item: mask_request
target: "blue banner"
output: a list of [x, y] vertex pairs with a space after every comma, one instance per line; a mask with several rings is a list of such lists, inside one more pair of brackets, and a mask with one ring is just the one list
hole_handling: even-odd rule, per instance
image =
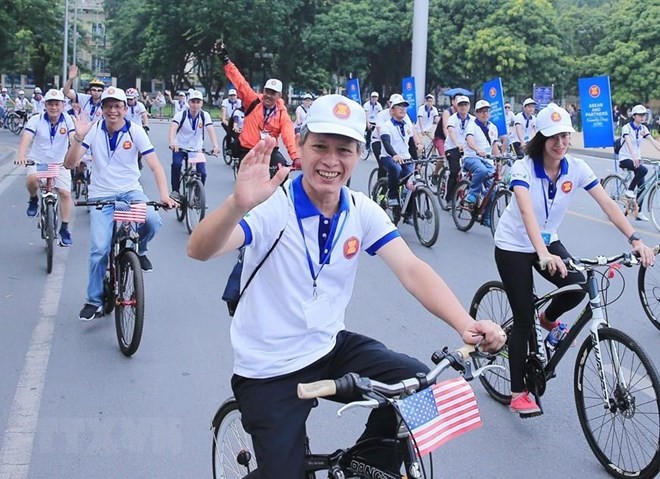
[[483, 83], [483, 98], [490, 103], [490, 121], [496, 125], [499, 136], [506, 136], [507, 134], [506, 120], [505, 116], [503, 91], [501, 79], [502, 78], [498, 77]]
[[581, 121], [583, 130], [584, 146], [589, 148], [602, 147], [611, 147], [614, 142], [614, 136], [611, 95], [609, 76], [601, 76], [603, 77], [580, 78], [578, 82], [579, 89], [581, 116]]
[[415, 77], [407, 77], [402, 79], [402, 96], [409, 104], [407, 112], [413, 124], [415, 124], [417, 120], [416, 90], [415, 87]]
[[533, 90], [533, 98], [536, 103], [538, 110], [544, 108], [553, 101], [553, 94], [554, 86], [540, 86], [534, 85]]
[[359, 83], [359, 79], [355, 78], [347, 80], [346, 89], [346, 96], [361, 105], [362, 105], [360, 90]]

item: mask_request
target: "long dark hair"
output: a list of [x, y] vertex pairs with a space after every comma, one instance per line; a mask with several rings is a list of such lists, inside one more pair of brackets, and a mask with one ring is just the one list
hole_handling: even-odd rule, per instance
[[549, 139], [543, 135], [538, 131], [533, 138], [526, 144], [525, 149], [525, 153], [531, 158], [542, 158], [543, 156], [545, 142]]

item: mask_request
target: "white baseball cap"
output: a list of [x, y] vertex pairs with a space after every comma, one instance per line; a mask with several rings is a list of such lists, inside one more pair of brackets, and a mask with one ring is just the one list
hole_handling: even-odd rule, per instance
[[6, 87], [3, 87], [0, 91], [0, 92], [5, 93], [8, 91]]
[[641, 115], [645, 115], [647, 114], [647, 110], [646, 109], [642, 104], [638, 104], [633, 107], [631, 111], [631, 115], [637, 115], [637, 114]]
[[203, 101], [203, 96], [201, 92], [197, 90], [189, 90], [188, 102], [189, 101], [196, 99]]
[[42, 92], [42, 91], [39, 87], [35, 87], [34, 92], [34, 94], [41, 94]]
[[406, 106], [409, 106], [409, 102], [407, 102], [401, 94], [396, 93], [391, 95], [389, 99], [390, 104], [390, 108], [400, 104], [406, 104]]
[[540, 110], [536, 119], [536, 126], [539, 133], [546, 137], [550, 137], [559, 133], [571, 133], [576, 131], [573, 129], [570, 116], [566, 110], [551, 102], [548, 106]]
[[55, 89], [51, 89], [49, 90], [48, 90], [44, 97], [44, 101], [55, 100], [59, 101], [63, 101], [65, 100], [63, 92], [59, 90]]
[[470, 104], [470, 100], [467, 96], [461, 95], [455, 98], [456, 104], [465, 103], [466, 103]]
[[536, 103], [532, 98], [528, 98], [524, 100], [522, 104], [523, 106], [523, 107], [528, 105], [530, 104], [532, 104], [536, 105]]
[[111, 87], [106, 88], [103, 92], [101, 96], [101, 102], [108, 98], [113, 99], [119, 100], [127, 103], [127, 98], [125, 93], [123, 89], [111, 86]]
[[313, 99], [313, 96], [309, 93], [305, 93], [302, 98], [303, 100], [308, 99]]
[[370, 97], [374, 97], [378, 98], [379, 97], [379, 93], [375, 91], [373, 91], [370, 95]]
[[326, 134], [333, 134], [345, 136], [365, 144], [365, 139], [364, 135], [366, 120], [366, 114], [362, 106], [346, 97], [336, 94], [331, 94], [318, 97], [309, 109], [304, 124], [311, 133]]
[[435, 99], [434, 95], [430, 93], [426, 95], [425, 98], [426, 99]]
[[282, 88], [283, 86], [281, 81], [280, 80], [271, 78], [265, 83], [264, 88], [264, 89], [268, 89], [273, 90], [277, 92], [282, 92]]
[[26, 93], [22, 90], [19, 90], [18, 95], [23, 95]]
[[184, 96], [185, 98], [186, 94], [186, 93], [182, 91], [180, 91], [179, 93], [178, 91], [178, 96]]
[[491, 106], [489, 102], [483, 99], [478, 101], [477, 102], [475, 106], [475, 111], [477, 111], [483, 108], [490, 108]]
[[228, 95], [237, 95], [237, 93], [236, 89], [232, 88], [231, 87], [228, 91]]

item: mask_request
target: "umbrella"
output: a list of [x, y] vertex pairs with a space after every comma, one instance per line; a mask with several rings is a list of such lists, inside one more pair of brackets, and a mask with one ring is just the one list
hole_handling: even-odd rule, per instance
[[447, 96], [452, 97], [456, 95], [461, 95], [472, 96], [473, 92], [469, 90], [463, 88], [457, 87], [459, 88], [452, 88], [447, 90], [442, 93]]

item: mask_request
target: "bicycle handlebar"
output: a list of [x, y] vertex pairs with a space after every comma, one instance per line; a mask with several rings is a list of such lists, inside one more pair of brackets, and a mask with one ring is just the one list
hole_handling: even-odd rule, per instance
[[[100, 210], [103, 206], [110, 205], [114, 205], [118, 200], [95, 200], [91, 201], [75, 201], [74, 204], [76, 206], [86, 206], [95, 207]], [[169, 206], [165, 203], [160, 202], [156, 201], [130, 201], [129, 204], [145, 203], [148, 206], [152, 206], [156, 210], [161, 208], [165, 209], [169, 209]]]
[[[219, 155], [213, 154], [213, 152], [205, 149], [199, 150], [189, 150], [184, 148], [178, 147], [178, 151], [180, 152], [189, 153], [202, 153], [209, 156], [217, 157]], [[168, 148], [172, 149], [171, 147]]]
[[[638, 256], [636, 252], [625, 252], [609, 257], [601, 255], [591, 258], [566, 258], [562, 260], [567, 267], [574, 271], [583, 271], [589, 266], [605, 266], [619, 262], [624, 266], [631, 267], [639, 264]], [[548, 262], [538, 261], [539, 267], [543, 270], [545, 270]], [[660, 252], [660, 244], [653, 247], [654, 256]]]

